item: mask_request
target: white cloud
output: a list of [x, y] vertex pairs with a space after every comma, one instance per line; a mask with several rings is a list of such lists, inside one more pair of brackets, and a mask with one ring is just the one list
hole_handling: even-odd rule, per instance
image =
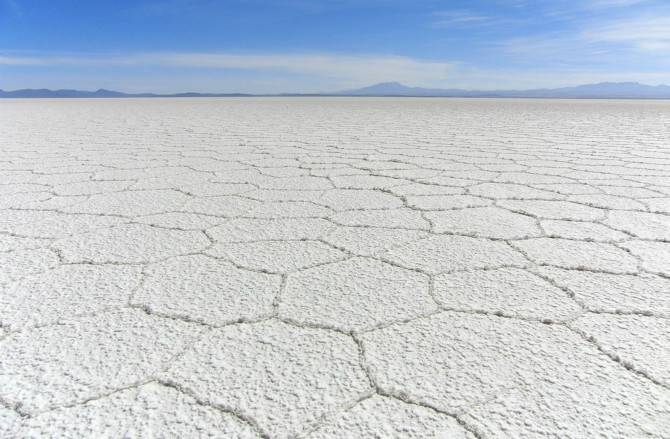
[[623, 8], [641, 4], [642, 3], [654, 3], [654, 0], [592, 0], [589, 2], [584, 2], [581, 6], [586, 9], [593, 9], [616, 8]]
[[605, 42], [618, 43], [644, 50], [665, 50], [670, 48], [670, 16], [665, 16], [656, 17], [637, 17], [626, 19], [614, 20], [604, 23], [596, 24], [583, 32], [582, 37], [586, 40], [592, 42]]
[[432, 14], [438, 19], [431, 24], [431, 27], [443, 27], [483, 25], [490, 21], [492, 17], [472, 13], [468, 11], [460, 10], [451, 10], [447, 11], [442, 11]]
[[[608, 68], [613, 75], [633, 65], [645, 66], [648, 72], [667, 72], [670, 67], [670, 5], [662, 5], [655, 1], [633, 0], [603, 0], [580, 6], [573, 10], [590, 8], [603, 10], [582, 14], [576, 14], [564, 26], [551, 28], [546, 31], [527, 35], [522, 35], [491, 43], [491, 47], [500, 49], [510, 56], [510, 60], [519, 65], [530, 65], [540, 63], [560, 69], [589, 67], [599, 71]], [[636, 4], [652, 3], [651, 8], [637, 8]]]
[[187, 69], [208, 69], [270, 71], [287, 72], [296, 74], [321, 76], [353, 84], [364, 84], [377, 81], [402, 81], [425, 84], [437, 83], [446, 81], [455, 67], [454, 63], [424, 61], [400, 56], [361, 56], [330, 54], [230, 54], [218, 53], [167, 53], [153, 52], [127, 55], [101, 55], [101, 54], [25, 56], [20, 55], [0, 56], [0, 65], [15, 66], [64, 66], [77, 67], [114, 66], [131, 67], [154, 66]]
[[31, 57], [4, 56], [0, 56], [0, 65], [15, 66], [43, 66], [48, 64], [43, 59]]

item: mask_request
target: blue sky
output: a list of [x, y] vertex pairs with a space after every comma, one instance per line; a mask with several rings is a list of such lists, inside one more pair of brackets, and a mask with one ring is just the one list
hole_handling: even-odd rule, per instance
[[7, 90], [26, 88], [72, 88], [88, 90], [103, 88], [129, 92], [245, 92], [256, 93], [329, 91], [364, 86], [386, 81], [398, 81], [411, 86], [478, 89], [555, 87], [605, 81], [637, 81], [649, 84], [670, 84], [670, 0], [472, 0], [468, 1], [394, 0], [141, 0], [0, 0], [0, 88]]

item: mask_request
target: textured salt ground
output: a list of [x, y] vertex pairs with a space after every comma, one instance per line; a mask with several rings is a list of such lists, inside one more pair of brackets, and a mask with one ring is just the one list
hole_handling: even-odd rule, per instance
[[670, 105], [666, 102], [414, 99], [257, 99], [1, 101], [0, 174], [0, 436], [10, 438], [55, 437], [290, 437], [617, 438], [670, 438], [670, 173]]

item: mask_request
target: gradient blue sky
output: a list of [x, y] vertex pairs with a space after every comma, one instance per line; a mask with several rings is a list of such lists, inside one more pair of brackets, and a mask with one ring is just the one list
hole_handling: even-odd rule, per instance
[[73, 88], [87, 90], [103, 88], [129, 92], [316, 92], [358, 87], [385, 81], [398, 81], [411, 86], [481, 89], [555, 87], [605, 81], [637, 81], [649, 84], [670, 84], [670, 0], [486, 0], [456, 1], [337, 0], [112, 0], [0, 0], [0, 88], [7, 90], [26, 88]]

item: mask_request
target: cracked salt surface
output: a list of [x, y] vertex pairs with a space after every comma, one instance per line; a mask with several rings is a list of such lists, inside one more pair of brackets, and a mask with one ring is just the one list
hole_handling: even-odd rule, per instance
[[534, 437], [670, 438], [670, 134], [670, 108], [666, 102], [606, 101], [258, 98], [254, 99], [112, 100], [16, 100], [0, 102], [4, 131], [0, 143], [0, 437], [347, 437], [462, 438]]

